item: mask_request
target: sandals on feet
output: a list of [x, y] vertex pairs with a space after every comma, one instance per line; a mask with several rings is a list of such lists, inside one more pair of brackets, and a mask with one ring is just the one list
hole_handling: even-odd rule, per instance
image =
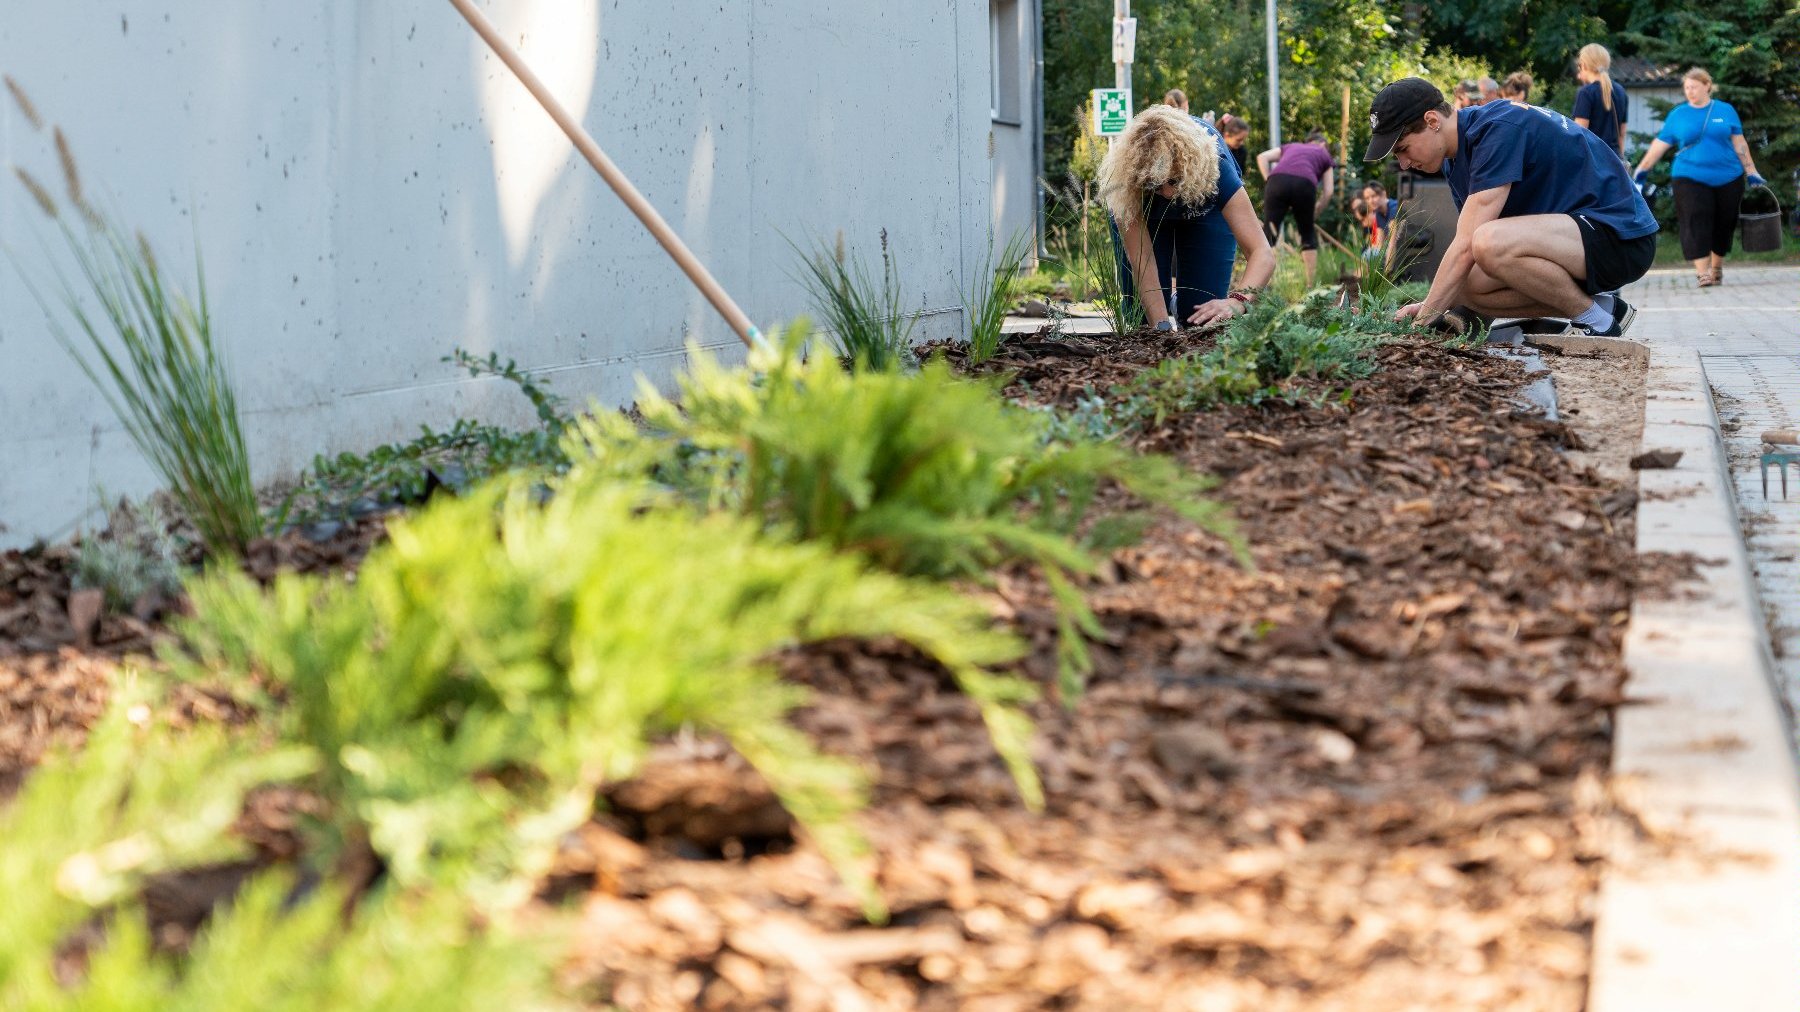
[[1709, 272], [1697, 272], [1697, 287], [1711, 287], [1717, 285], [1719, 282], [1716, 274]]

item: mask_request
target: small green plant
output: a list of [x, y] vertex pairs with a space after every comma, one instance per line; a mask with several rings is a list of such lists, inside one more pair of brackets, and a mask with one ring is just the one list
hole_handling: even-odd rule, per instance
[[770, 530], [852, 551], [895, 573], [941, 579], [986, 579], [992, 567], [1019, 561], [1042, 570], [1061, 606], [1061, 670], [1065, 700], [1074, 701], [1090, 663], [1082, 636], [1099, 630], [1072, 578], [1094, 569], [1094, 551], [1126, 542], [1146, 523], [1147, 510], [1125, 510], [1096, 519], [1091, 516], [1101, 486], [1114, 481], [1142, 500], [1229, 537], [1225, 510], [1202, 494], [1209, 483], [1163, 458], [1137, 455], [1119, 445], [1091, 440], [1047, 441], [1043, 415], [1005, 402], [985, 383], [959, 379], [939, 360], [914, 373], [851, 373], [830, 356], [798, 357], [808, 329], [799, 323], [788, 330], [783, 346], [752, 354], [749, 368], [729, 369], [695, 349], [676, 404], [645, 383], [639, 393], [642, 429], [617, 416], [597, 415], [576, 422], [569, 451], [575, 469], [596, 468], [628, 481], [651, 476], [696, 506], [743, 513]]
[[[0, 924], [0, 1007], [28, 1012], [120, 1012], [159, 1009], [223, 1012], [234, 1009], [445, 1010], [547, 1007], [549, 949], [504, 938], [498, 927], [478, 931], [453, 897], [440, 891], [384, 891], [357, 901], [336, 883], [303, 892], [287, 872], [263, 871], [219, 906], [186, 953], [168, 953], [153, 940], [138, 896], [153, 875], [244, 859], [246, 847], [229, 832], [251, 787], [305, 777], [313, 760], [301, 749], [234, 740], [217, 727], [175, 732], [151, 718], [150, 697], [139, 682], [125, 681], [81, 752], [49, 756], [0, 815], [0, 835], [7, 847], [0, 878], [8, 909]], [[73, 970], [71, 944], [84, 924], [99, 928]]]
[[105, 532], [82, 538], [76, 548], [73, 582], [77, 588], [96, 588], [103, 591], [107, 608], [115, 612], [123, 612], [152, 593], [173, 596], [179, 591], [184, 570], [181, 545], [169, 531], [169, 519], [154, 500], [138, 507], [123, 499], [109, 510]]
[[1295, 303], [1268, 292], [1246, 314], [1233, 320], [1212, 349], [1163, 362], [1112, 391], [1119, 402], [1117, 416], [1136, 425], [1161, 424], [1173, 416], [1225, 404], [1257, 403], [1266, 399], [1308, 396], [1293, 380], [1337, 385], [1369, 375], [1374, 368], [1372, 352], [1381, 344], [1414, 332], [1411, 322], [1395, 322], [1394, 311], [1421, 291], [1415, 286], [1403, 286], [1378, 294], [1363, 293], [1354, 306], [1337, 304], [1341, 296], [1335, 289], [1319, 288]]
[[1032, 239], [1027, 231], [1013, 236], [996, 257], [991, 236], [987, 261], [983, 264], [967, 301], [967, 311], [971, 318], [970, 362], [978, 365], [993, 357], [1000, 345], [1005, 318], [1011, 306], [1014, 290], [1032, 250]]
[[1147, 317], [1138, 293], [1125, 287], [1124, 256], [1113, 239], [1115, 230], [1110, 217], [1103, 212], [1089, 217], [1085, 226], [1093, 236], [1084, 242], [1092, 252], [1084, 265], [1081, 281], [1089, 291], [1098, 293], [1093, 304], [1106, 319], [1115, 334], [1128, 334], [1146, 326]]
[[333, 457], [315, 456], [304, 481], [289, 495], [287, 513], [297, 523], [331, 519], [348, 520], [359, 504], [415, 504], [426, 497], [432, 469], [451, 476], [459, 490], [498, 474], [518, 470], [552, 474], [565, 470], [568, 462], [561, 449], [561, 437], [570, 417], [564, 400], [509, 360], [502, 361], [496, 352], [484, 359], [458, 348], [442, 360], [467, 369], [472, 377], [490, 376], [511, 382], [532, 405], [540, 424], [534, 429], [516, 430], [460, 418], [445, 432], [422, 425], [421, 434], [410, 442], [386, 444], [362, 454], [343, 452]]
[[502, 362], [497, 352], [492, 352], [484, 359], [459, 347], [441, 360], [465, 368], [473, 379], [487, 376], [502, 379], [514, 385], [531, 404], [538, 418], [541, 429], [551, 434], [560, 434], [567, 424], [569, 415], [564, 399], [554, 394], [518, 366], [515, 361], [509, 358]]
[[[879, 909], [861, 871], [862, 842], [849, 820], [863, 798], [861, 773], [820, 755], [784, 719], [804, 693], [777, 680], [770, 654], [798, 644], [838, 637], [893, 637], [912, 643], [958, 678], [980, 702], [995, 740], [1033, 806], [1042, 798], [1025, 752], [1031, 725], [1015, 705], [1031, 696], [1028, 685], [986, 671], [1020, 655], [1016, 639], [992, 629], [981, 605], [947, 588], [869, 570], [862, 560], [818, 544], [785, 544], [745, 518], [658, 507], [656, 494], [588, 467], [554, 480], [547, 504], [535, 484], [519, 476], [492, 481], [459, 498], [444, 498], [389, 526], [390, 540], [370, 554], [353, 581], [283, 574], [266, 593], [240, 573], [216, 573], [189, 586], [195, 615], [180, 626], [188, 647], [173, 659], [182, 674], [205, 681], [222, 672], [234, 688], [277, 713], [284, 738], [306, 745], [321, 771], [309, 784], [333, 802], [335, 815], [315, 844], [324, 861], [365, 839], [402, 886], [430, 882], [453, 887], [492, 909], [528, 897], [562, 834], [590, 816], [598, 784], [630, 774], [652, 734], [688, 727], [720, 734], [757, 768], [822, 850]], [[265, 684], [286, 701], [278, 706], [262, 695]]]
[[841, 232], [834, 246], [818, 245], [809, 253], [789, 241], [802, 263], [794, 278], [805, 288], [838, 353], [859, 369], [898, 370], [912, 363], [911, 337], [916, 321], [904, 305], [898, 271], [885, 227], [880, 233], [881, 275], [878, 284], [858, 254], [846, 250]]
[[196, 297], [190, 301], [166, 276], [145, 235], [131, 235], [85, 195], [72, 153], [60, 129], [53, 133], [73, 214], [65, 214], [50, 193], [21, 167], [15, 172], [40, 208], [55, 225], [77, 267], [79, 283], [58, 271], [52, 297], [21, 267], [21, 273], [48, 320], [52, 334], [103, 395], [131, 439], [156, 470], [212, 555], [236, 554], [263, 532], [263, 525], [231, 377], [215, 345], [202, 265], [196, 253], [195, 274]]

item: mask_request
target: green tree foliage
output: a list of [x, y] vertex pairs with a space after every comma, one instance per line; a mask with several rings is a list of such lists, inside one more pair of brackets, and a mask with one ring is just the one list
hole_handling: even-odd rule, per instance
[[[1290, 140], [1315, 127], [1326, 131], [1336, 152], [1343, 118], [1343, 87], [1351, 86], [1350, 149], [1367, 141], [1368, 103], [1383, 84], [1402, 76], [1421, 73], [1449, 87], [1459, 72], [1480, 69], [1429, 49], [1417, 32], [1408, 31], [1401, 18], [1401, 5], [1391, 0], [1283, 0], [1278, 6], [1283, 137]], [[1139, 107], [1156, 102], [1169, 87], [1185, 90], [1196, 115], [1209, 110], [1241, 116], [1251, 124], [1250, 152], [1265, 149], [1268, 141], [1264, 6], [1259, 0], [1230, 0], [1217, 4], [1155, 4], [1133, 9], [1139, 23], [1133, 83]], [[1114, 73], [1110, 48], [1112, 4], [1106, 0], [1045, 0], [1046, 122], [1046, 168], [1050, 180], [1063, 180], [1077, 130], [1077, 113], [1092, 88], [1112, 85]]]
[[1624, 25], [1635, 7], [1633, 0], [1539, 0], [1523, 4], [1507, 0], [1475, 0], [1460, 4], [1419, 4], [1420, 28], [1433, 44], [1447, 51], [1480, 55], [1496, 69], [1529, 69], [1542, 85], [1571, 79], [1576, 51], [1590, 41], [1612, 45], [1610, 25]]

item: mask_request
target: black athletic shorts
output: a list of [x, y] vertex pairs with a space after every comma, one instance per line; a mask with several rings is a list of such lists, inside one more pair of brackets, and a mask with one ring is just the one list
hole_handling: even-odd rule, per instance
[[1656, 233], [1631, 239], [1621, 239], [1610, 225], [1595, 221], [1582, 213], [1569, 215], [1576, 221], [1582, 237], [1586, 276], [1582, 283], [1584, 291], [1591, 295], [1617, 290], [1645, 275], [1654, 261], [1656, 250]]
[[1276, 173], [1269, 176], [1264, 185], [1264, 213], [1265, 231], [1272, 244], [1278, 241], [1280, 229], [1290, 211], [1295, 221], [1302, 250], [1317, 250], [1315, 210], [1318, 195], [1317, 184], [1312, 180], [1291, 174]]

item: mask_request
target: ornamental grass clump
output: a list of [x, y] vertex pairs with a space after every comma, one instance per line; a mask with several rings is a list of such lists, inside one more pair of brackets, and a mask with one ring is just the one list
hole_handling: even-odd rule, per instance
[[859, 255], [847, 250], [841, 232], [833, 247], [818, 243], [809, 253], [789, 241], [801, 263], [794, 276], [807, 292], [835, 350], [858, 369], [881, 371], [901, 369], [913, 364], [912, 335], [916, 321], [904, 305], [897, 264], [890, 249], [887, 230], [880, 232], [881, 272], [878, 282]]
[[561, 835], [590, 817], [599, 785], [632, 774], [651, 736], [684, 727], [721, 735], [758, 770], [825, 855], [861, 890], [872, 915], [881, 912], [862, 865], [864, 845], [850, 818], [865, 800], [864, 776], [854, 766], [821, 756], [785, 718], [806, 693], [778, 679], [771, 656], [795, 645], [836, 638], [893, 637], [911, 644], [952, 672], [975, 697], [1029, 804], [1042, 804], [1026, 751], [1030, 725], [1016, 705], [1032, 697], [1028, 685], [986, 671], [1022, 654], [1016, 638], [991, 628], [985, 608], [945, 587], [871, 570], [864, 560], [817, 543], [788, 543], [742, 517], [657, 506], [655, 493], [579, 468], [552, 483], [553, 496], [524, 476], [490, 483], [390, 524], [388, 542], [371, 553], [353, 580], [282, 574], [266, 592], [238, 573], [216, 573], [189, 585], [195, 614], [179, 627], [187, 643], [178, 670], [208, 682], [217, 677], [275, 715], [283, 739], [306, 745], [320, 772], [307, 783], [330, 801], [335, 813], [314, 844], [324, 862], [366, 840], [395, 882], [447, 884], [491, 909], [521, 903], [543, 875]]
[[754, 352], [747, 368], [726, 368], [696, 348], [676, 402], [643, 383], [638, 396], [643, 427], [607, 412], [575, 421], [569, 453], [573, 469], [606, 472], [631, 482], [650, 476], [696, 506], [744, 514], [769, 531], [858, 553], [885, 569], [908, 576], [985, 580], [995, 567], [1024, 562], [1043, 572], [1060, 605], [1060, 672], [1066, 701], [1073, 701], [1091, 664], [1083, 637], [1100, 631], [1073, 579], [1094, 570], [1098, 551], [1133, 541], [1153, 516], [1137, 507], [1096, 514], [1097, 495], [1110, 482], [1140, 499], [1232, 540], [1225, 509], [1202, 495], [1209, 483], [1165, 458], [1138, 455], [1114, 443], [1084, 440], [1049, 442], [1044, 415], [1009, 404], [986, 382], [961, 379], [939, 360], [912, 374], [849, 372], [832, 356], [799, 357], [808, 331], [803, 323], [790, 329], [781, 347]]
[[51, 297], [25, 271], [21, 271], [49, 321], [51, 333], [100, 391], [138, 449], [145, 455], [213, 555], [238, 553], [264, 530], [231, 378], [214, 342], [202, 264], [196, 254], [194, 299], [188, 299], [165, 274], [145, 235], [132, 235], [85, 195], [68, 143], [59, 128], [54, 136], [71, 210], [65, 212], [48, 190], [21, 167], [15, 173], [40, 208], [54, 223], [77, 269], [75, 279], [57, 271]]
[[967, 302], [971, 331], [969, 354], [970, 363], [979, 365], [992, 358], [1000, 346], [1005, 318], [1012, 304], [1013, 292], [1031, 251], [1030, 233], [1018, 233], [996, 255], [991, 238], [987, 258], [978, 274]]
[[19, 1012], [139, 1012], [147, 1009], [216, 1012], [241, 1009], [447, 1012], [549, 1008], [551, 948], [508, 936], [495, 924], [478, 928], [456, 896], [440, 890], [379, 889], [361, 897], [337, 881], [303, 888], [289, 868], [258, 871], [220, 901], [185, 952], [152, 935], [143, 898], [157, 875], [201, 869], [229, 872], [250, 856], [248, 846], [231, 832], [250, 789], [305, 777], [317, 760], [303, 749], [235, 738], [217, 727], [177, 732], [154, 721], [142, 688], [126, 681], [80, 751], [48, 756], [0, 813], [0, 839], [7, 841], [0, 882], [8, 911], [0, 920], [0, 1007]]

